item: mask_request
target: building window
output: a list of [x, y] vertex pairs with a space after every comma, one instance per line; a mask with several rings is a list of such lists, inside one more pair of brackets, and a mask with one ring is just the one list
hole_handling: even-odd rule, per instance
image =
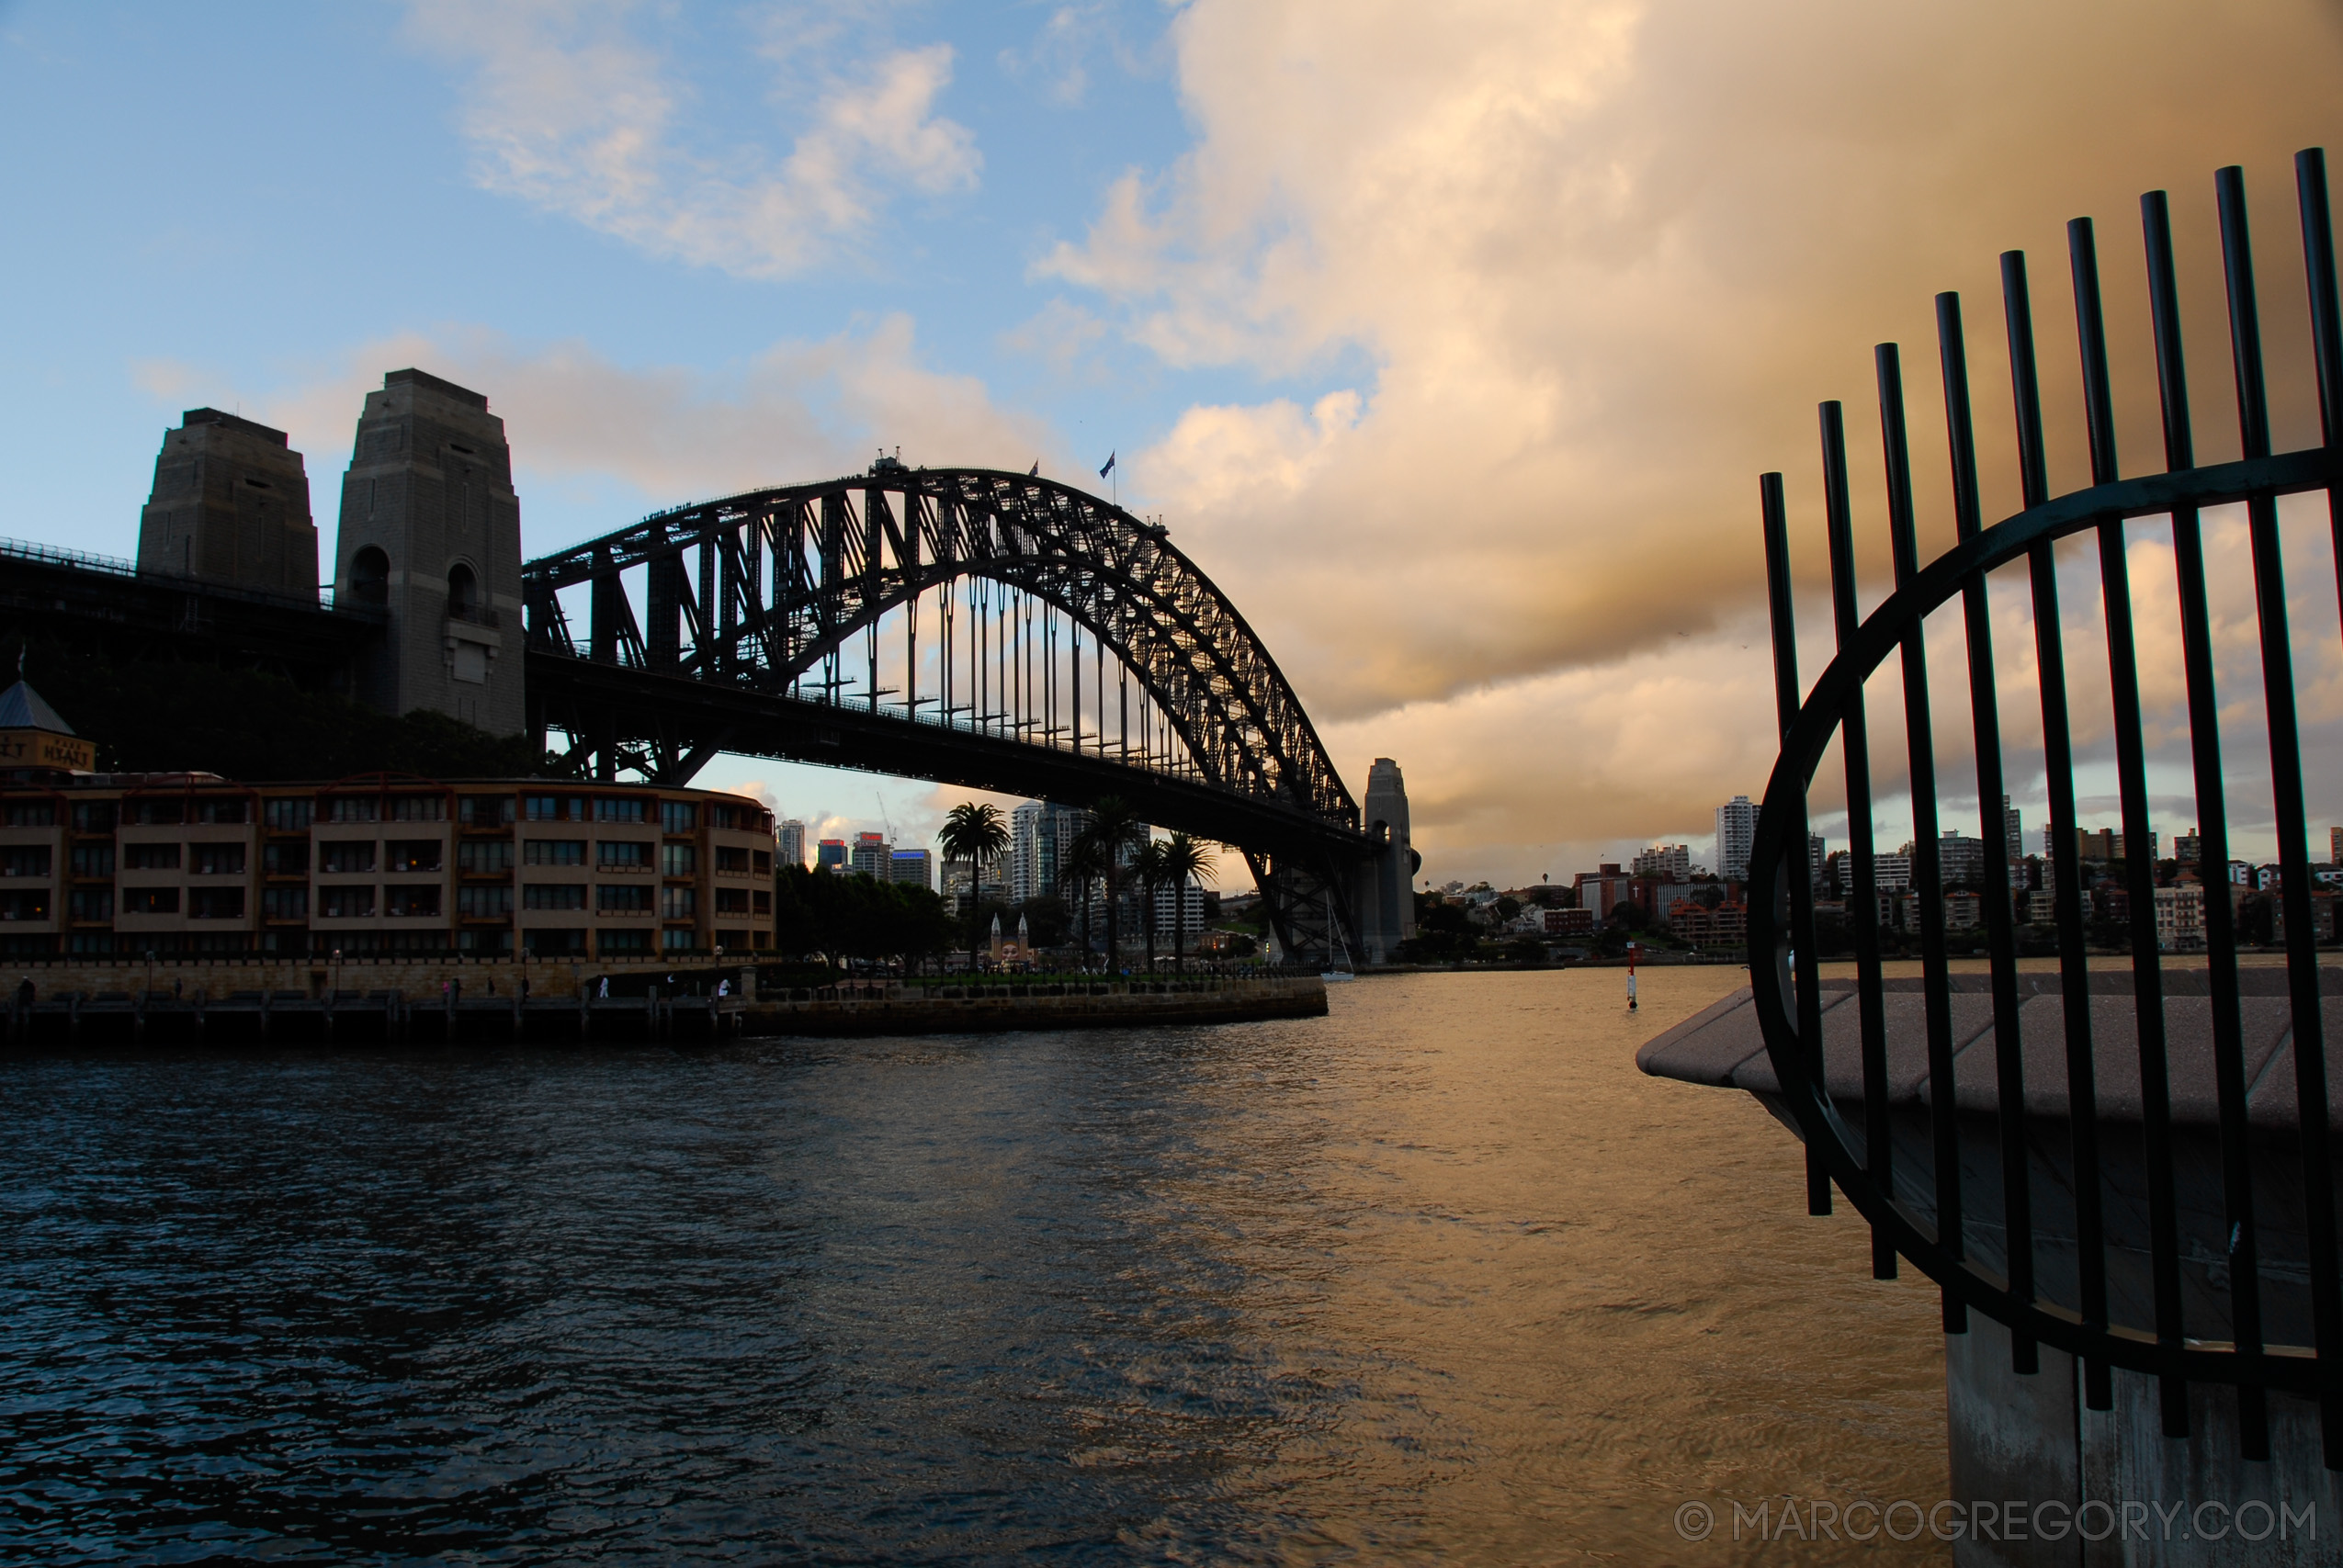
[[392, 886], [385, 888], [385, 915], [393, 918], [424, 918], [440, 916], [442, 907], [441, 887], [435, 884], [421, 886]]
[[512, 795], [465, 795], [458, 799], [458, 820], [461, 825], [478, 828], [491, 828], [510, 825], [515, 819], [515, 801]]
[[319, 913], [322, 918], [332, 919], [372, 918], [375, 911], [375, 889], [371, 886], [328, 886], [319, 889]]
[[442, 867], [443, 847], [437, 840], [392, 840], [385, 845], [385, 870], [395, 873], [416, 873], [437, 872]]
[[51, 871], [51, 848], [46, 845], [32, 846], [10, 846], [0, 849], [0, 877], [48, 877]]
[[458, 852], [458, 870], [465, 874], [490, 874], [510, 872], [514, 865], [514, 844], [509, 840], [485, 840], [460, 843]]
[[597, 909], [603, 914], [633, 913], [648, 914], [652, 911], [651, 887], [647, 885], [598, 885], [596, 889]]
[[583, 865], [585, 862], [585, 840], [529, 840], [524, 843], [524, 863], [531, 865]]
[[202, 875], [243, 874], [246, 868], [246, 850], [243, 843], [198, 843], [188, 847], [191, 874]]
[[533, 955], [546, 956], [565, 955], [583, 955], [586, 951], [586, 931], [582, 928], [533, 929], [523, 932], [523, 949]]
[[72, 827], [76, 833], [110, 834], [116, 830], [117, 810], [113, 802], [76, 803], [72, 809]]
[[695, 846], [687, 844], [668, 844], [661, 847], [661, 874], [670, 876], [687, 876], [696, 874], [696, 858]]
[[691, 927], [669, 927], [662, 931], [662, 946], [670, 952], [688, 950], [695, 946], [696, 933]]
[[96, 877], [111, 878], [115, 873], [116, 852], [113, 843], [76, 845], [71, 852], [71, 874], [76, 877]]
[[629, 840], [600, 840], [597, 846], [597, 864], [600, 869], [647, 869], [651, 863], [651, 846], [649, 842]]
[[387, 803], [384, 819], [402, 822], [436, 821], [445, 820], [446, 802], [442, 795], [403, 795], [391, 797]]
[[329, 820], [337, 823], [371, 823], [380, 820], [380, 801], [377, 796], [334, 798], [330, 803]]
[[308, 919], [309, 891], [306, 887], [265, 888], [262, 895], [262, 915], [266, 920], [297, 920]]
[[314, 800], [310, 797], [281, 797], [268, 799], [264, 806], [264, 826], [271, 831], [305, 831], [311, 827], [314, 816]]
[[718, 888], [715, 893], [715, 910], [719, 915], [746, 915], [750, 907], [748, 890], [740, 888]]
[[376, 842], [370, 840], [327, 840], [321, 844], [321, 871], [326, 874], [371, 874], [376, 868]]
[[230, 797], [205, 796], [190, 803], [187, 817], [188, 822], [215, 825], [242, 825], [250, 820], [246, 799], [241, 796]]
[[181, 845], [174, 843], [132, 843], [122, 846], [122, 863], [125, 870], [177, 870], [181, 864]]
[[696, 830], [697, 815], [695, 804], [690, 802], [665, 801], [661, 804], [662, 831], [672, 834], [687, 834]]
[[50, 919], [51, 899], [49, 891], [44, 887], [0, 892], [0, 921], [45, 921]]
[[744, 848], [719, 846], [715, 849], [715, 869], [719, 874], [747, 874], [751, 872], [750, 852]]
[[772, 857], [770, 852], [761, 851], [753, 851], [752, 854], [753, 874], [762, 878], [772, 874]]
[[648, 953], [651, 949], [651, 931], [640, 929], [605, 929], [599, 932], [597, 942], [599, 952], [606, 954], [628, 953]]
[[741, 808], [726, 805], [710, 803], [707, 808], [707, 820], [709, 828], [727, 830], [735, 830], [739, 826]]
[[772, 912], [772, 892], [760, 890], [753, 893], [753, 912], [761, 916], [769, 916]]
[[239, 886], [190, 889], [188, 917], [198, 919], [242, 919], [244, 912], [244, 889]]
[[180, 906], [180, 889], [175, 886], [166, 887], [128, 888], [123, 890], [123, 908], [127, 915], [176, 915]]
[[523, 908], [532, 910], [583, 910], [585, 907], [586, 886], [583, 884], [527, 884], [523, 888]]
[[662, 889], [662, 914], [663, 918], [673, 919], [688, 919], [696, 917], [696, 890], [688, 886], [669, 886]]
[[525, 815], [527, 819], [535, 821], [550, 821], [558, 818], [560, 803], [559, 797], [551, 795], [530, 795], [524, 797]]
[[[177, 798], [164, 799], [141, 799], [123, 802], [121, 818], [127, 824], [152, 826], [175, 826], [181, 824], [184, 817], [184, 802]], [[7, 825], [18, 826], [13, 819]]]
[[74, 921], [107, 922], [113, 919], [114, 903], [113, 891], [109, 888], [74, 889], [69, 896], [69, 918]]
[[463, 953], [494, 954], [511, 953], [513, 948], [513, 934], [508, 929], [466, 929], [458, 933], [458, 950]]
[[646, 819], [645, 802], [639, 798], [603, 797], [595, 800], [596, 819], [604, 822], [625, 823], [640, 823]]
[[466, 919], [491, 919], [509, 916], [513, 910], [513, 889], [507, 886], [466, 886], [458, 889], [458, 915]]
[[40, 827], [54, 827], [56, 818], [55, 804], [51, 802], [11, 802], [0, 810], [0, 822], [10, 828]]
[[290, 840], [266, 843], [263, 847], [263, 874], [273, 876], [306, 875], [310, 866], [310, 844], [305, 840]]

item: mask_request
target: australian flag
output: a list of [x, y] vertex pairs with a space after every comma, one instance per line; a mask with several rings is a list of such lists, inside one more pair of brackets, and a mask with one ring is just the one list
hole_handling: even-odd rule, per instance
[[1116, 453], [1111, 452], [1109, 457], [1102, 468], [1098, 471], [1099, 477], [1104, 478], [1108, 476], [1115, 468]]

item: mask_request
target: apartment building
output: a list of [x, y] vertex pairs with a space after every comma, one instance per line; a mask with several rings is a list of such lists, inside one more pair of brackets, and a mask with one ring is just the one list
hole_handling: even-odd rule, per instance
[[597, 957], [717, 950], [755, 952], [773, 946], [774, 822], [760, 804], [708, 791], [520, 779], [438, 782], [378, 774], [327, 783], [247, 784], [205, 773], [114, 775], [79, 773], [0, 785], [0, 953], [466, 953]]

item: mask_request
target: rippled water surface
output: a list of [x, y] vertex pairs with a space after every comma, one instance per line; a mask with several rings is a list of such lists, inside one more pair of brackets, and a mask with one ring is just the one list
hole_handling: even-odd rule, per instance
[[[1643, 1078], [1632, 1048], [1743, 978], [1714, 969], [1646, 971], [1639, 1016], [1624, 1012], [1617, 972], [1398, 976], [1336, 987], [1327, 1020], [1145, 1032], [477, 1054], [40, 1056], [0, 1064], [0, 1559], [10, 1561], [968, 1562], [1729, 1562], [1755, 1549], [1681, 1541], [1670, 1520], [1686, 1498], [1940, 1496], [1943, 1487], [1941, 1360], [1927, 1290], [1871, 1281], [1858, 1222], [1805, 1218], [1796, 1145], [1746, 1097]], [[1789, 1541], [1777, 1561], [1828, 1556]], [[1849, 1560], [1896, 1561], [1885, 1542]]]

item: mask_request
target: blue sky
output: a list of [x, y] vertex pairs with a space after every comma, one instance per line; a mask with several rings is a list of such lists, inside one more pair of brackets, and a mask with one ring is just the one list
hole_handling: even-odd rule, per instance
[[[21, 516], [58, 541], [130, 554], [159, 434], [182, 404], [280, 396], [354, 345], [418, 330], [485, 326], [526, 344], [578, 339], [622, 367], [687, 367], [718, 378], [779, 340], [821, 340], [897, 312], [911, 316], [924, 365], [984, 377], [1000, 398], [1044, 417], [1078, 457], [1157, 438], [1190, 402], [1259, 396], [1265, 378], [1223, 367], [1178, 369], [1105, 333], [1087, 339], [1070, 366], [1021, 343], [1018, 331], [1074, 292], [1034, 268], [1057, 243], [1077, 240], [1116, 175], [1175, 159], [1185, 137], [1155, 7], [1101, 7], [1068, 42], [1047, 6], [873, 11], [845, 39], [815, 39], [786, 71], [755, 52], [756, 29], [728, 7], [686, 7], [636, 19], [693, 97], [688, 147], [707, 157], [775, 158], [809, 117], [775, 78], [811, 95], [887, 46], [948, 45], [952, 74], [933, 109], [968, 129], [982, 169], [970, 184], [938, 191], [879, 188], [873, 220], [829, 254], [778, 280], [657, 254], [481, 184], [463, 122], [467, 71], [395, 7], [279, 5], [187, 7], [17, 4], [0, 13], [0, 127], [19, 153], [3, 177], [19, 222], [4, 255], [8, 293], [19, 301], [1, 392]], [[611, 481], [586, 494], [541, 480], [524, 494], [529, 543], [553, 547], [677, 499]], [[348, 439], [307, 450], [322, 522]], [[166, 396], [150, 367], [181, 367]]]
[[[869, 90], [869, 62], [898, 51], [947, 50], [949, 78], [930, 99], [928, 118], [964, 128], [973, 172], [939, 188], [857, 170], [869, 216], [777, 277], [660, 253], [483, 181], [480, 138], [465, 134], [481, 69], [459, 43], [469, 19], [385, 6], [103, 6], [22, 3], [0, 8], [0, 132], [18, 152], [0, 177], [15, 223], [0, 267], [16, 310], [0, 385], [0, 453], [17, 479], [5, 533], [129, 557], [161, 434], [185, 406], [214, 404], [268, 419], [359, 346], [405, 335], [489, 331], [519, 349], [579, 343], [622, 371], [685, 370], [719, 388], [775, 344], [863, 337], [885, 318], [908, 318], [923, 369], [974, 378], [1047, 429], [1051, 449], [914, 453], [935, 461], [1092, 463], [1159, 438], [1190, 404], [1313, 390], [1313, 382], [1228, 365], [1175, 367], [1102, 328], [1077, 289], [1036, 269], [1056, 245], [1079, 239], [1115, 177], [1175, 161], [1188, 137], [1156, 6], [872, 7], [842, 18], [717, 6], [651, 6], [602, 18], [657, 62], [687, 111], [675, 132], [678, 156], [769, 171], [808, 130], [823, 98]], [[549, 549], [704, 491], [730, 487], [722, 474], [677, 492], [624, 475], [535, 462], [526, 418], [513, 430], [526, 547]], [[875, 818], [872, 780], [726, 760], [705, 781], [767, 780], [791, 811]], [[357, 402], [301, 430], [316, 518], [327, 536]], [[833, 414], [842, 446], [918, 436], [818, 407]], [[922, 819], [932, 791], [889, 781], [897, 815]], [[768, 479], [807, 479], [778, 442]]]
[[[1718, 801], [1761, 791], [1773, 755], [1753, 478], [1785, 469], [1804, 593], [1822, 586], [1812, 418], [1819, 398], [1865, 407], [1872, 344], [1931, 344], [1930, 296], [1955, 288], [1990, 321], [1998, 251], [2027, 247], [2052, 276], [2070, 216], [2099, 215], [2124, 387], [2142, 381], [2134, 217], [2141, 190], [2172, 189], [2194, 332], [2214, 331], [2209, 174], [2238, 161], [2278, 229], [2295, 148], [2343, 144], [2343, 18], [2326, 0], [2097, 0], [1887, 8], [1866, 0], [1066, 0], [986, 6], [511, 0], [171, 6], [0, 0], [0, 457], [10, 479], [0, 534], [129, 555], [162, 431], [207, 402], [286, 427], [303, 453], [326, 534], [363, 390], [408, 363], [478, 388], [509, 423], [527, 546], [550, 550], [674, 502], [859, 469], [880, 442], [919, 463], [1025, 464], [1081, 478], [1116, 450], [1122, 501], [1158, 514], [1269, 644], [1355, 788], [1377, 755], [1405, 766], [1428, 875], [1517, 883], [1621, 857], [1650, 840], [1704, 841]], [[924, 833], [948, 801], [928, 786], [724, 760], [703, 781], [765, 786], [787, 814]], [[2015, 509], [2004, 397], [1982, 327], [1973, 333], [1990, 513]], [[2044, 352], [2054, 485], [2085, 478], [2071, 355]], [[2314, 429], [2300, 353], [2272, 349], [2281, 444]], [[2343, 729], [2343, 658], [2333, 639], [2304, 649], [2320, 719]], [[1858, 505], [1865, 602], [1885, 591], [1878, 498]], [[2273, 344], [2285, 340], [2301, 291], [2269, 244]], [[1927, 384], [1913, 377], [1917, 462], [1941, 475]], [[2124, 451], [2154, 451], [2153, 401], [2124, 392]], [[2048, 282], [2036, 294], [2046, 344], [2072, 328]], [[1922, 501], [1925, 550], [1950, 534], [1940, 485]], [[2012, 785], [2038, 822], [2041, 778], [2017, 761]], [[1856, 471], [1877, 474], [1876, 438], [1855, 420]]]

